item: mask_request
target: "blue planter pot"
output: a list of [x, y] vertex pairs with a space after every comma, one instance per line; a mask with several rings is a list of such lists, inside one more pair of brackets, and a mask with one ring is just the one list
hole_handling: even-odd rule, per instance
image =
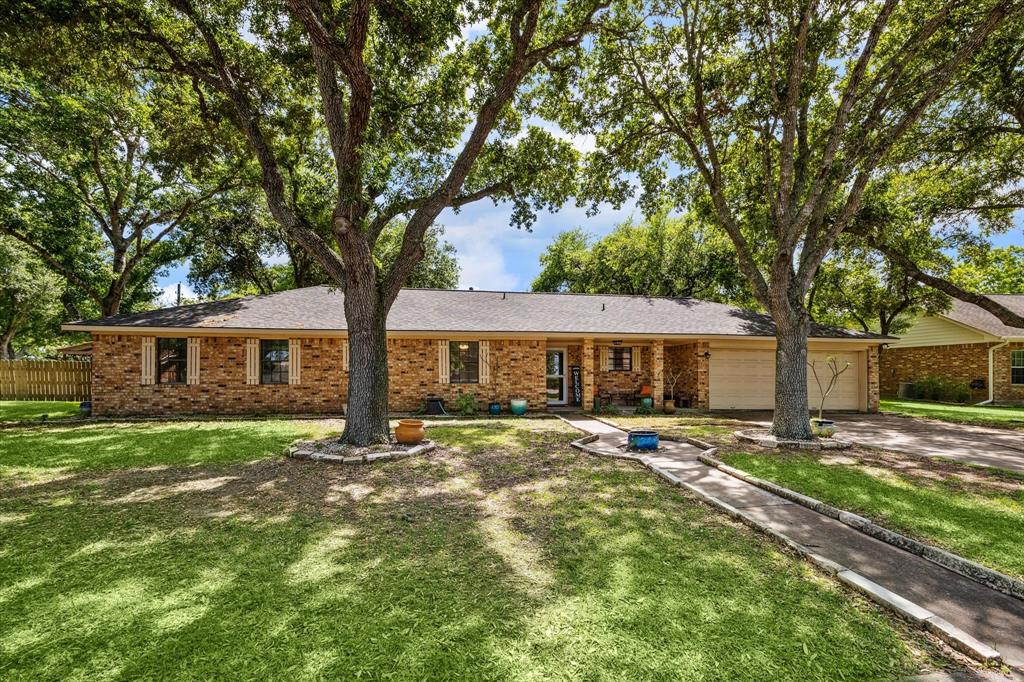
[[631, 430], [628, 434], [628, 444], [629, 448], [635, 450], [650, 451], [657, 450], [659, 443], [659, 437], [657, 432], [649, 430]]
[[641, 406], [648, 409], [653, 409], [653, 398], [649, 397], [641, 398]]
[[514, 399], [510, 401], [510, 409], [513, 415], [521, 416], [525, 414], [527, 407], [527, 401], [524, 399]]
[[488, 407], [489, 414], [494, 415], [499, 415], [501, 412], [501, 407], [500, 403], [496, 402], [491, 402]]

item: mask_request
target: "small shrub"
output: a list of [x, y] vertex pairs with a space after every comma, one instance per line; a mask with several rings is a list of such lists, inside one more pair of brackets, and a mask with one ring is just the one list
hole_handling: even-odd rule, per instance
[[617, 407], [611, 404], [595, 404], [595, 407], [591, 411], [592, 414], [597, 415], [618, 415], [622, 413]]
[[642, 404], [636, 408], [634, 414], [639, 415], [654, 415], [654, 409]]
[[929, 376], [916, 382], [914, 386], [913, 397], [919, 399], [935, 401], [965, 403], [970, 400], [970, 388], [968, 383], [955, 381], [936, 376]]
[[476, 414], [478, 410], [477, 405], [477, 398], [474, 393], [467, 393], [458, 396], [454, 401], [454, 410], [459, 414], [465, 416], [471, 416]]

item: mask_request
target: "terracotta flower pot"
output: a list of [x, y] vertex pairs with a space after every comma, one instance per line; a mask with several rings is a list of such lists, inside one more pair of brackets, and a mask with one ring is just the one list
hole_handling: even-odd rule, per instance
[[398, 426], [395, 430], [395, 437], [398, 442], [405, 445], [414, 445], [419, 443], [425, 438], [425, 432], [422, 420], [414, 419], [401, 419]]

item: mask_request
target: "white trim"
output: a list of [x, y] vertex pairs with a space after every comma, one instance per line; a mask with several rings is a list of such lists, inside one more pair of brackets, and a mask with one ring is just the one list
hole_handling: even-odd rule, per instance
[[545, 364], [547, 364], [547, 353], [558, 352], [562, 355], [561, 365], [562, 375], [549, 375], [545, 371], [545, 385], [548, 378], [561, 378], [562, 389], [561, 393], [563, 397], [561, 401], [554, 401], [549, 399], [546, 401], [547, 405], [564, 405], [568, 404], [568, 388], [566, 367], [567, 355], [567, 348], [559, 347], [546, 347]]
[[631, 346], [631, 364], [630, 371], [635, 372], [642, 372], [641, 353], [642, 346]]
[[346, 339], [341, 342], [342, 370], [345, 373], [349, 372], [349, 343], [347, 339]]
[[[608, 345], [613, 340], [648, 341], [669, 339], [682, 341], [693, 340], [775, 341], [776, 337], [735, 334], [671, 333], [557, 332], [529, 331], [499, 331], [477, 332], [462, 330], [402, 330], [386, 332], [389, 338], [441, 339], [447, 340], [514, 339], [542, 340], [547, 339], [557, 339], [561, 341], [581, 343], [585, 338], [593, 340], [595, 346]], [[245, 337], [257, 334], [263, 338], [348, 338], [348, 331], [333, 329], [294, 329], [272, 328], [265, 329], [222, 327], [125, 327], [65, 324], [61, 326], [62, 331], [117, 335], [147, 335], [158, 334], [162, 336], [222, 336]], [[866, 344], [871, 345], [891, 344], [897, 341], [895, 337], [875, 339], [848, 337], [808, 337], [809, 342]]]

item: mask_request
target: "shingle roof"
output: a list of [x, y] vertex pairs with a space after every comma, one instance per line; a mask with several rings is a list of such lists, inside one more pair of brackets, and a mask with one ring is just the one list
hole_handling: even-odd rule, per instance
[[[775, 328], [770, 316], [728, 305], [694, 299], [677, 299], [639, 296], [417, 289], [403, 289], [388, 316], [387, 330], [395, 332], [507, 332], [684, 335], [774, 336]], [[317, 286], [271, 294], [189, 305], [73, 323], [68, 327], [89, 326], [132, 328], [163, 327], [298, 330], [346, 330], [342, 293], [333, 287]], [[811, 336], [823, 338], [878, 339], [887, 337], [815, 325]]]
[[[950, 310], [942, 315], [949, 319], [998, 337], [1024, 337], [1024, 329], [1007, 326], [992, 314], [973, 304], [954, 299]], [[1019, 314], [1024, 315], [1024, 294], [999, 294], [987, 296], [991, 299]]]

